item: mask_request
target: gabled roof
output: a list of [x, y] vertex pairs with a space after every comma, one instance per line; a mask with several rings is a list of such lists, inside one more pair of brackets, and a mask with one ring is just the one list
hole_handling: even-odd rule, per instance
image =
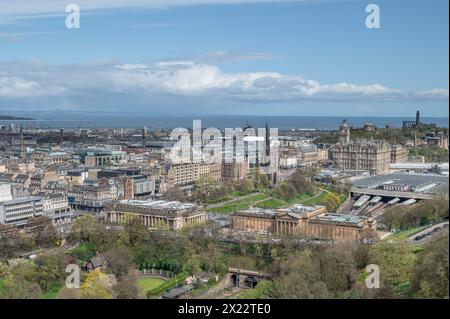
[[92, 264], [93, 268], [95, 268], [103, 266], [104, 262], [104, 259], [100, 256], [97, 256], [93, 257], [88, 261]]

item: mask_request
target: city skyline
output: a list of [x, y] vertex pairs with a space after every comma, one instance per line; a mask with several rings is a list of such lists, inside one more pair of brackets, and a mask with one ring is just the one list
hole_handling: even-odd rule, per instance
[[429, 117], [448, 117], [448, 1], [438, 1], [431, 7], [424, 1], [377, 1], [381, 14], [381, 29], [367, 29], [365, 25], [367, 1], [278, 1], [272, 0], [174, 1], [168, 6], [159, 1], [75, 1], [81, 9], [81, 29], [67, 29], [64, 24], [67, 15], [64, 4], [48, 0], [31, 7], [28, 1], [3, 1], [0, 16], [0, 112], [13, 110], [26, 111], [48, 110], [133, 112], [175, 114], [238, 114], [329, 116], [408, 116], [420, 107]]

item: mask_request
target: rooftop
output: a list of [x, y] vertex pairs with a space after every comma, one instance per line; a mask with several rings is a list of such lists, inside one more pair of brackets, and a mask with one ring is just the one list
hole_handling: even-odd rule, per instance
[[42, 199], [42, 197], [38, 196], [28, 196], [26, 197], [16, 198], [14, 199], [2, 202], [1, 203], [8, 205], [10, 205], [22, 203], [32, 201], [38, 201]]
[[[407, 185], [417, 192], [434, 193], [434, 194], [448, 192], [449, 177], [435, 174], [422, 174], [400, 173], [394, 173], [383, 175], [373, 176], [354, 181], [353, 187], [362, 188], [370, 188], [375, 189], [385, 185]], [[423, 188], [429, 185], [434, 185], [431, 187]]]
[[339, 214], [331, 213], [326, 213], [318, 216], [312, 219], [312, 222], [328, 222], [341, 224], [356, 225], [362, 222], [368, 218], [364, 217], [352, 215]]
[[197, 205], [193, 203], [183, 203], [176, 201], [154, 200], [137, 200], [132, 199], [128, 200], [123, 200], [119, 201], [120, 204], [146, 208], [157, 209], [174, 209], [172, 210], [191, 209], [197, 207]]

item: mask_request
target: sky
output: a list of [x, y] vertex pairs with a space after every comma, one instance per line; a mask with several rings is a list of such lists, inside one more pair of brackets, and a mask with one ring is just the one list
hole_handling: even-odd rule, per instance
[[[58, 110], [183, 114], [307, 115], [334, 116], [413, 116], [418, 108], [428, 117], [448, 117], [449, 39], [448, 0], [290, 0], [31, 0], [0, 0], [0, 114], [17, 111]], [[66, 6], [72, 3], [80, 6], [80, 29], [66, 28]], [[376, 3], [380, 9], [380, 29], [366, 28], [366, 5]]]

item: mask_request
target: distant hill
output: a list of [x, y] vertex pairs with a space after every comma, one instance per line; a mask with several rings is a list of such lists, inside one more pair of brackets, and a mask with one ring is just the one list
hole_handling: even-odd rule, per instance
[[33, 118], [22, 117], [18, 117], [6, 115], [0, 115], [0, 120], [33, 120]]

